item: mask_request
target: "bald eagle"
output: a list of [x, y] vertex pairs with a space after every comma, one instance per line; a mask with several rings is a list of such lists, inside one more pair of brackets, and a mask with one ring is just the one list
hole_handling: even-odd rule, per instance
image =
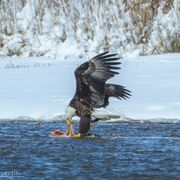
[[92, 117], [92, 113], [94, 108], [99, 108], [108, 106], [109, 102], [109, 97], [115, 97], [119, 99], [127, 99], [131, 95], [129, 90], [127, 90], [124, 86], [113, 84], [106, 83], [106, 81], [118, 74], [117, 70], [121, 68], [119, 67], [120, 63], [117, 54], [109, 54], [109, 52], [104, 52], [94, 57], [88, 61], [82, 64], [75, 70], [76, 86], [76, 90], [75, 94], [73, 98], [70, 102], [65, 111], [66, 113], [66, 121], [67, 125], [71, 124], [71, 120], [73, 116], [80, 116], [79, 131], [80, 136], [85, 136], [88, 132], [90, 128], [90, 124]]

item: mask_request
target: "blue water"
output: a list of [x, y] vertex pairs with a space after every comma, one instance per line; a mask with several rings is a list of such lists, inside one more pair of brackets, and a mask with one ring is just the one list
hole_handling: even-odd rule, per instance
[[146, 179], [180, 179], [180, 124], [138, 123], [123, 123], [100, 124], [94, 128], [93, 128], [91, 132], [99, 135], [99, 137], [79, 139], [63, 138], [55, 138], [49, 137], [49, 132], [57, 128], [65, 129], [65, 124], [54, 122], [24, 122], [8, 121], [10, 122], [0, 121], [0, 179], [78, 179], [82, 180], [87, 179]]

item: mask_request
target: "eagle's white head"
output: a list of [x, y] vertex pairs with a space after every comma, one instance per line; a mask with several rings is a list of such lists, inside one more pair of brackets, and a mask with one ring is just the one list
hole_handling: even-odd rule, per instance
[[70, 106], [67, 106], [65, 110], [66, 118], [68, 119], [72, 119], [72, 117], [76, 115], [76, 109]]

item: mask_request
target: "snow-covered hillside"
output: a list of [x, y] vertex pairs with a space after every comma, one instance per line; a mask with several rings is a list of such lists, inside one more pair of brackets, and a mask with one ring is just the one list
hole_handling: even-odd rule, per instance
[[21, 56], [25, 57], [34, 56], [59, 57], [66, 58], [70, 56], [80, 57], [93, 52], [98, 53], [98, 52], [108, 50], [112, 52], [118, 52], [120, 56], [125, 57], [129, 56], [133, 52], [137, 55], [158, 54], [172, 52], [180, 52], [180, 19], [179, 10], [180, 0], [157, 0], [149, 1], [145, 0], [141, 1], [137, 0], [105, 0], [101, 1], [95, 0], [67, 0], [69, 1], [61, 0], [42, 0], [44, 1], [36, 0], [3, 0], [0, 4], [0, 57], [11, 56]]
[[[77, 59], [73, 58], [68, 60], [47, 58], [19, 58], [15, 59], [9, 58], [3, 58], [0, 62], [0, 80], [1, 84], [0, 93], [0, 119], [10, 118], [13, 119], [31, 119], [52, 120], [60, 116], [64, 116], [64, 110], [67, 105], [74, 94], [75, 88], [75, 84], [74, 71], [82, 62], [88, 59]], [[127, 100], [120, 101], [116, 99], [111, 99], [110, 105], [107, 109], [108, 113], [121, 115], [132, 119], [143, 120], [168, 121], [180, 121], [180, 54], [166, 54], [135, 58], [126, 58], [121, 60], [122, 62], [120, 74], [110, 81], [125, 86], [132, 91], [132, 97]]]

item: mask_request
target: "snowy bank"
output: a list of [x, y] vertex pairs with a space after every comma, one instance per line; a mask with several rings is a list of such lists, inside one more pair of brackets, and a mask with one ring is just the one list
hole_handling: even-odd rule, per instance
[[[1, 84], [0, 93], [0, 119], [12, 119], [35, 120], [59, 120], [64, 119], [64, 110], [67, 105], [74, 94], [75, 88], [74, 70], [83, 62], [88, 59], [76, 59], [72, 58], [65, 60], [61, 59], [43, 58], [5, 58], [0, 61], [0, 80]], [[120, 74], [110, 81], [126, 86], [132, 92], [132, 96], [130, 99], [121, 101], [116, 99], [111, 99], [110, 106], [106, 109], [106, 113], [117, 114], [140, 121], [144, 120], [161, 121], [166, 122], [170, 120], [171, 122], [180, 121], [180, 54], [168, 54], [164, 55], [160, 55], [122, 59]]]
[[64, 1], [56, 1], [48, 0], [44, 1], [36, 0], [21, 0], [17, 1], [11, 0], [4, 1], [0, 7], [0, 57], [16, 56], [27, 57], [31, 56], [64, 57], [71, 55], [78, 57], [87, 56], [90, 52], [99, 53], [97, 52], [108, 50], [112, 52], [116, 52], [123, 57], [127, 57], [132, 51], [136, 51], [136, 55], [147, 55], [171, 52], [180, 52], [180, 35], [179, 26], [180, 22], [179, 13], [179, 0], [158, 0], [150, 1], [128, 0], [124, 1], [110, 0], [99, 1], [95, 0], [87, 1], [72, 0]]

